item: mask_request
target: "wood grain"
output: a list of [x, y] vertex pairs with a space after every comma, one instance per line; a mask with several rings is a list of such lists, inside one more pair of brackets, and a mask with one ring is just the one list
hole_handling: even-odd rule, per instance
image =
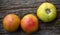
[[17, 15], [22, 19], [23, 16], [29, 13], [31, 13], [35, 15], [36, 17], [36, 11], [39, 6], [40, 5], [44, 2], [46, 2], [46, 0], [0, 0], [0, 35], [60, 35], [60, 0], [49, 0], [47, 1], [55, 5], [57, 10], [57, 17], [54, 21], [47, 23], [45, 23], [40, 20], [39, 19], [37, 16], [38, 20], [39, 20], [39, 30], [37, 32], [30, 34], [26, 34], [28, 33], [22, 32], [24, 31], [19, 28], [21, 30], [19, 30], [16, 32], [10, 33], [5, 31], [3, 27], [2, 21], [4, 17], [8, 14], [13, 13]]

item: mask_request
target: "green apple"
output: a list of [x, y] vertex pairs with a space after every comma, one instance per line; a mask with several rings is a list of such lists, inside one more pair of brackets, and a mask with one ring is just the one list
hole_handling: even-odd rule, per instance
[[56, 8], [52, 3], [44, 2], [46, 3], [41, 4], [37, 10], [37, 14], [38, 18], [42, 20], [44, 22], [50, 22], [55, 19], [57, 15]]

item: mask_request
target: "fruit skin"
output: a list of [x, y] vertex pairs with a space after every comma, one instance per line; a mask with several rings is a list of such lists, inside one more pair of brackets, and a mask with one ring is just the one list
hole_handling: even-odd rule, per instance
[[25, 15], [22, 19], [21, 22], [21, 26], [24, 32], [25, 31], [27, 33], [32, 33], [36, 31], [37, 31], [38, 27], [38, 19], [32, 14], [27, 14], [29, 15]]
[[[37, 15], [39, 18], [40, 19], [44, 22], [50, 22], [56, 18], [57, 14], [55, 6], [53, 4], [46, 2], [42, 4], [41, 4], [37, 10]], [[47, 9], [48, 7], [51, 11], [48, 15], [45, 10], [46, 9]]]
[[19, 26], [20, 22], [20, 18], [16, 15], [14, 14], [9, 14], [8, 16], [7, 14], [3, 20], [3, 26], [5, 30], [9, 32], [13, 32], [17, 30]]

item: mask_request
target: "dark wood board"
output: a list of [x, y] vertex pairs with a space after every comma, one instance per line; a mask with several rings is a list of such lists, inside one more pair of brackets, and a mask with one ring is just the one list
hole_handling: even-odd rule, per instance
[[39, 30], [37, 32], [30, 34], [26, 34], [28, 33], [23, 32], [23, 29], [22, 31], [19, 27], [19, 30], [16, 32], [10, 33], [5, 31], [2, 24], [2, 21], [4, 17], [5, 16], [11, 13], [13, 13], [17, 15], [22, 19], [23, 16], [29, 13], [31, 13], [35, 15], [36, 17], [36, 11], [40, 4], [41, 4], [47, 0], [0, 0], [0, 35], [60, 35], [60, 0], [49, 0], [47, 1], [55, 5], [57, 10], [57, 18], [53, 21], [48, 23], [42, 22], [42, 21], [38, 19], [39, 21]]

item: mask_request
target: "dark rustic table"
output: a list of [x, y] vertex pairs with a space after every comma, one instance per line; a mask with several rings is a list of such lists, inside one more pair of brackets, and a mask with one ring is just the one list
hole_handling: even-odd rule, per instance
[[10, 13], [13, 13], [17, 15], [21, 18], [26, 14], [31, 13], [35, 15], [36, 15], [36, 11], [39, 5], [46, 1], [47, 0], [0, 0], [0, 35], [60, 35], [60, 0], [49, 0], [47, 1], [55, 5], [57, 9], [57, 14], [58, 12], [57, 17], [54, 21], [47, 23], [45, 23], [40, 20], [39, 21], [39, 30], [37, 32], [30, 34], [26, 34], [28, 33], [23, 32], [23, 30], [19, 28], [20, 29], [16, 32], [10, 33], [5, 31], [2, 24], [2, 21], [4, 17], [5, 16]]

